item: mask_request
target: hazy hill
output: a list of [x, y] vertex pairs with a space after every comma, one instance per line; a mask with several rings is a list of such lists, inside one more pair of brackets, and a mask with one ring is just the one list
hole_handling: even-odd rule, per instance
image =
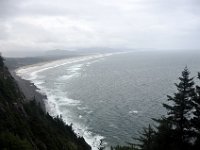
[[16, 68], [28, 65], [30, 65], [43, 62], [52, 61], [60, 59], [69, 58], [73, 57], [82, 56], [83, 54], [79, 52], [76, 52], [64, 50], [52, 50], [44, 52], [37, 56], [20, 57], [12, 57], [6, 58], [5, 64], [6, 64], [9, 69], [16, 69]]

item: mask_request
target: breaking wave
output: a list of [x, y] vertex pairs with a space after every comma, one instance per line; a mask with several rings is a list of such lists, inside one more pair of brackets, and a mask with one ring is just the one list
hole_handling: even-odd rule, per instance
[[[100, 54], [80, 57], [74, 58], [65, 59], [44, 63], [34, 65], [20, 68], [16, 70], [16, 74], [22, 78], [31, 82], [38, 88], [38, 90], [41, 94], [45, 94], [47, 98], [45, 101], [45, 106], [48, 112], [53, 116], [62, 115], [63, 120], [68, 124], [68, 125], [73, 124], [73, 128], [76, 134], [80, 136], [83, 136], [86, 141], [92, 148], [92, 150], [98, 150], [98, 149], [104, 138], [103, 136], [99, 135], [93, 133], [88, 129], [87, 124], [79, 123], [78, 122], [74, 120], [68, 107], [77, 107], [78, 110], [86, 111], [88, 114], [93, 112], [86, 107], [82, 107], [81, 105], [81, 101], [79, 100], [72, 99], [68, 98], [67, 94], [58, 89], [51, 89], [43, 85], [45, 82], [45, 78], [41, 75], [39, 74], [41, 73], [48, 70], [57, 68], [58, 67], [66, 65], [70, 65], [67, 69], [67, 75], [63, 75], [57, 78], [58, 81], [67, 81], [80, 75], [80, 71], [83, 67], [83, 66], [87, 67], [96, 62], [104, 58], [105, 57], [113, 55], [113, 53], [108, 53], [106, 54]], [[80, 114], [77, 118], [81, 119], [84, 117]], [[62, 85], [62, 82], [58, 82], [57, 85]], [[121, 54], [119, 53], [114, 53], [117, 54]]]

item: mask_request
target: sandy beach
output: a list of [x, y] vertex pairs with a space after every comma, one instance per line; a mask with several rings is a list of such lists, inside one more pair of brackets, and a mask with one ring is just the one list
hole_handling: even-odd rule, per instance
[[[25, 96], [27, 100], [33, 100], [35, 97], [35, 99], [41, 106], [44, 111], [48, 111], [46, 109], [45, 102], [46, 98], [47, 100], [47, 96], [44, 94], [40, 94], [42, 93], [38, 92], [39, 90], [31, 81], [22, 79], [18, 74], [17, 76], [17, 71], [21, 69], [24, 69], [28, 67], [41, 66], [45, 65], [46, 64], [55, 64], [59, 62], [60, 64], [64, 63], [65, 64], [66, 59], [83, 59], [83, 61], [85, 57], [83, 56], [76, 57], [78, 56], [75, 57], [63, 58], [62, 58], [55, 60], [49, 60], [42, 62], [39, 61], [39, 62], [31, 64], [21, 66], [14, 69], [10, 69], [10, 72], [15, 80], [16, 80], [19, 86], [19, 87]], [[87, 57], [95, 58], [98, 55], [88, 55]], [[107, 54], [105, 55], [109, 55], [111, 54]]]
[[[96, 61], [105, 57], [113, 55], [113, 53], [109, 53], [105, 54], [100, 54], [84, 56], [74, 58], [62, 59], [54, 61], [38, 63], [35, 64], [22, 66], [12, 71], [12, 74], [16, 81], [17, 81], [20, 88], [28, 100], [32, 100], [35, 96], [36, 101], [41, 104], [42, 108], [46, 111], [48, 111], [52, 115], [61, 114], [57, 108], [55, 103], [48, 94], [46, 96], [41, 93], [42, 92], [43, 92], [41, 88], [39, 91], [40, 86], [37, 85], [35, 78], [37, 78], [37, 73], [48, 70], [49, 69], [53, 69], [62, 66], [66, 65], [73, 66], [73, 65], [78, 63], [79, 64], [85, 62], [92, 61], [90, 62]], [[97, 150], [103, 138], [102, 136], [97, 134], [93, 134], [89, 131], [87, 129], [83, 124], [83, 126], [78, 123], [70, 122], [67, 120], [67, 116], [65, 116], [64, 121], [68, 124], [74, 123], [73, 124], [73, 128], [75, 132], [79, 135], [81, 135], [92, 148], [92, 149]], [[72, 99], [64, 98], [62, 98], [67, 101]], [[73, 104], [77, 100], [72, 100]], [[23, 80], [26, 79], [28, 80]], [[28, 81], [31, 80], [33, 81]]]
[[[16, 74], [17, 70], [23, 68], [32, 67], [36, 65], [43, 65], [48, 63], [60, 61], [72, 58], [75, 58], [79, 56], [72, 56], [68, 58], [62, 58], [53, 60], [49, 59], [51, 60], [42, 61], [40, 60], [37, 62], [30, 64], [28, 62], [27, 66], [25, 61], [23, 66], [15, 66], [14, 68], [10, 68], [9, 70], [14, 79], [17, 81], [19, 87], [26, 98], [28, 101], [35, 99], [41, 105], [42, 109], [46, 112], [45, 99], [46, 101], [47, 97], [45, 94], [40, 94], [42, 93], [38, 92], [39, 90], [31, 81], [22, 79], [19, 75]], [[15, 63], [16, 62], [11, 63], [14, 67], [14, 64], [12, 63]]]

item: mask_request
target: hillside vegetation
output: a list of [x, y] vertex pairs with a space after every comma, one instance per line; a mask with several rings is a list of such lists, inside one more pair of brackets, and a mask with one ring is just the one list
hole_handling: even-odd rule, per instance
[[90, 150], [90, 147], [85, 141], [82, 137], [79, 137], [73, 132], [72, 127], [65, 124], [60, 117], [53, 118], [47, 113], [45, 113], [35, 101], [27, 101], [24, 96], [21, 92], [12, 76], [10, 74], [8, 70], [5, 66], [2, 58], [0, 55], [0, 149], [5, 150]]

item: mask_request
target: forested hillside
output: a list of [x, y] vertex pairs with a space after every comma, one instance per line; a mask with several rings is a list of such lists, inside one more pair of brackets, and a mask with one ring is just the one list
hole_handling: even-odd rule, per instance
[[4, 64], [2, 57], [0, 55], [0, 149], [7, 150], [33, 150], [31, 149], [38, 150], [91, 150], [90, 146], [87, 144], [83, 138], [79, 137], [73, 132], [72, 127], [67, 125], [63, 122], [61, 118], [57, 117], [55, 118], [51, 117], [48, 113], [45, 113], [35, 101], [27, 101], [19, 89], [15, 81]]

